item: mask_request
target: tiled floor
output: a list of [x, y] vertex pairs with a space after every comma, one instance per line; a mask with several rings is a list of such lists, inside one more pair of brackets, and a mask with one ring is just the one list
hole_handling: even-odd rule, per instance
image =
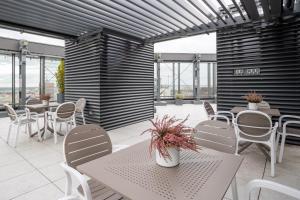
[[[54, 200], [63, 196], [65, 181], [65, 176], [58, 163], [63, 162], [62, 147], [62, 143], [63, 137], [59, 137], [59, 142], [55, 145], [51, 137], [42, 142], [37, 142], [37, 137], [29, 139], [25, 134], [21, 134], [17, 148], [12, 148], [7, 145], [4, 140], [8, 130], [8, 118], [0, 118], [0, 200], [7, 200], [11, 199], [20, 200]], [[300, 189], [300, 147], [296, 146], [287, 146], [283, 163], [276, 165], [276, 177], [272, 179], [269, 175], [270, 172], [269, 165], [264, 156], [253, 146], [242, 154], [245, 158], [241, 167], [237, 175], [238, 191], [241, 200], [247, 199], [244, 195], [245, 187], [248, 181], [257, 178], [269, 179], [281, 183]], [[144, 140], [149, 136], [140, 134], [151, 125], [147, 121], [110, 131], [108, 131], [114, 146], [114, 151], [121, 149]], [[165, 114], [174, 115], [179, 118], [183, 118], [189, 115], [188, 125], [194, 126], [201, 121], [206, 119], [202, 105], [185, 105], [181, 106], [171, 105], [165, 106], [157, 107], [157, 115], [161, 116]], [[292, 199], [274, 192], [263, 190], [257, 191], [254, 199], [277, 200]], [[225, 199], [231, 199], [231, 191], [227, 192]]]

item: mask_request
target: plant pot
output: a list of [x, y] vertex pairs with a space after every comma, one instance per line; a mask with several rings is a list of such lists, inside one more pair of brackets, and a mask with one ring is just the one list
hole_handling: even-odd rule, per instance
[[159, 165], [163, 167], [174, 167], [178, 165], [179, 163], [180, 157], [180, 153], [178, 148], [174, 147], [168, 147], [167, 150], [169, 152], [170, 156], [165, 158], [161, 155], [157, 149], [155, 150], [156, 162]]
[[251, 110], [257, 110], [258, 109], [257, 104], [258, 103], [253, 103], [249, 102], [248, 105], [248, 109]]
[[183, 105], [183, 100], [181, 99], [176, 99], [175, 102], [176, 105]]
[[50, 105], [49, 104], [49, 101], [45, 100], [42, 100], [42, 104], [46, 106]]
[[60, 103], [64, 103], [64, 93], [58, 93], [57, 96], [57, 102]]

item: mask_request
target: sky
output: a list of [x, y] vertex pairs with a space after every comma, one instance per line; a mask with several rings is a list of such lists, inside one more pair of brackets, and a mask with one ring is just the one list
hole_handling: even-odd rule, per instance
[[[177, 39], [163, 42], [155, 43], [154, 46], [154, 52], [157, 53], [216, 53], [216, 33], [210, 33], [209, 35], [205, 34]], [[23, 39], [34, 42], [49, 44], [53, 45], [64, 46], [64, 40], [48, 37], [33, 34], [25, 33], [21, 33], [18, 31], [14, 31], [0, 28], [0, 37], [3, 37], [15, 39]]]
[[60, 46], [64, 46], [65, 44], [64, 40], [48, 37], [32, 34], [26, 33], [22, 33], [18, 31], [16, 31], [0, 28], [0, 37], [2, 37], [14, 39], [18, 39], [18, 40], [22, 39], [27, 40], [33, 42], [42, 43], [47, 44]]
[[157, 43], [154, 44], [154, 52], [157, 53], [216, 53], [216, 35], [217, 34], [213, 33], [208, 34], [205, 34], [194, 36], [173, 40]]

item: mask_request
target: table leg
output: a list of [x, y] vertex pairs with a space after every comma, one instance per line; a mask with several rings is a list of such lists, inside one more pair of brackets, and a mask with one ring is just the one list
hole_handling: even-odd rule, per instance
[[233, 200], [238, 200], [238, 193], [237, 188], [236, 177], [234, 177], [231, 183], [232, 195]]

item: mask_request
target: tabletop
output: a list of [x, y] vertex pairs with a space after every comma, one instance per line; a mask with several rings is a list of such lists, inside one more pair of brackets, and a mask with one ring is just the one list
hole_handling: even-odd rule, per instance
[[223, 152], [235, 154], [236, 142], [236, 138], [235, 131], [232, 125], [228, 125], [226, 122], [215, 120], [207, 120], [202, 122], [201, 122], [195, 126], [196, 133], [195, 131], [194, 137], [198, 145], [217, 150]]
[[57, 107], [61, 104], [57, 102], [49, 102], [49, 105], [39, 104], [26, 105], [27, 108], [35, 109], [44, 108]]
[[149, 149], [150, 142], [146, 141], [132, 146], [128, 148], [106, 156], [94, 160], [77, 167], [79, 171], [97, 180], [110, 187], [124, 196], [133, 200], [171, 200], [195, 200], [222, 200], [242, 161], [242, 157], [230, 154], [214, 151], [207, 149], [200, 150], [196, 152], [189, 150], [182, 150], [180, 153], [180, 164], [172, 168], [166, 168], [156, 165], [154, 156], [150, 156]]
[[[265, 113], [271, 116], [271, 117], [276, 116], [274, 117], [278, 117], [280, 116], [280, 112], [279, 109], [274, 109], [270, 108], [272, 109], [264, 108], [258, 108], [258, 111], [264, 112]], [[248, 110], [247, 107], [235, 107], [231, 109], [231, 112], [236, 114], [237, 113], [241, 112], [242, 111]]]

